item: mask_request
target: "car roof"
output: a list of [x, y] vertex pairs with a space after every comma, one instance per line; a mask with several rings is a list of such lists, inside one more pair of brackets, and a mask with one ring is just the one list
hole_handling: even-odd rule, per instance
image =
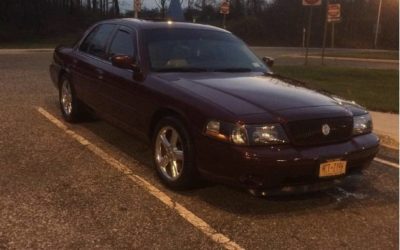
[[134, 28], [143, 30], [152, 29], [169, 29], [173, 28], [182, 29], [198, 29], [216, 31], [231, 33], [224, 29], [213, 26], [193, 23], [180, 22], [170, 21], [156, 21], [146, 20], [131, 18], [121, 18], [119, 19], [113, 19], [100, 22], [101, 23], [112, 23], [119, 24]]

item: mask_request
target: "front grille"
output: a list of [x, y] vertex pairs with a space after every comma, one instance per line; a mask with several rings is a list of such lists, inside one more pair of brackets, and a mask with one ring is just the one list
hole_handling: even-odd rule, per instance
[[[308, 120], [289, 122], [287, 126], [288, 126], [289, 134], [294, 145], [307, 146], [325, 144], [339, 142], [348, 140], [351, 138], [353, 127], [353, 117], [343, 117], [341, 118], [332, 118], [313, 120]], [[324, 135], [322, 131], [322, 126], [326, 124], [330, 127], [330, 131], [328, 135]]]

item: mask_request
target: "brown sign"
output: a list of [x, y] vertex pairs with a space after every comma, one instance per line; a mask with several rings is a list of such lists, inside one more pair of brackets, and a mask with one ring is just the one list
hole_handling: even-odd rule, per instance
[[323, 0], [302, 0], [302, 4], [305, 6], [317, 6], [321, 5], [322, 1]]
[[229, 2], [225, 1], [223, 2], [222, 3], [220, 7], [220, 13], [225, 15], [229, 14], [230, 9], [230, 5]]
[[328, 6], [327, 17], [327, 21], [330, 22], [339, 22], [341, 19], [341, 5], [339, 4], [329, 4]]

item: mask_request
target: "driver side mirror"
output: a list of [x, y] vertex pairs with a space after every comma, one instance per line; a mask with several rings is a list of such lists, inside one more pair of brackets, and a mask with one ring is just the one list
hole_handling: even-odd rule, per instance
[[125, 55], [115, 55], [111, 57], [111, 61], [113, 66], [124, 69], [130, 69], [134, 71], [135, 72], [140, 72], [140, 68], [139, 67], [136, 63], [135, 59], [133, 57]]
[[268, 57], [264, 56], [262, 59], [265, 64], [266, 65], [271, 68], [274, 64], [274, 59], [272, 57]]

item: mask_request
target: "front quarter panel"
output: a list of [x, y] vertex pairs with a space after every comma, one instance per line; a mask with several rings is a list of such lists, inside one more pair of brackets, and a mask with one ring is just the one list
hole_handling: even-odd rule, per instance
[[213, 119], [217, 118], [221, 120], [230, 121], [230, 122], [234, 121], [234, 116], [228, 112], [201, 98], [179, 87], [172, 81], [167, 81], [152, 74], [149, 74], [145, 82], [141, 83], [145, 85], [148, 90], [148, 95], [153, 97], [149, 99], [146, 121], [146, 126], [150, 127], [152, 119], [155, 113], [160, 110], [170, 110], [180, 115], [186, 124], [190, 134], [194, 137], [201, 135], [206, 122], [209, 119]]

